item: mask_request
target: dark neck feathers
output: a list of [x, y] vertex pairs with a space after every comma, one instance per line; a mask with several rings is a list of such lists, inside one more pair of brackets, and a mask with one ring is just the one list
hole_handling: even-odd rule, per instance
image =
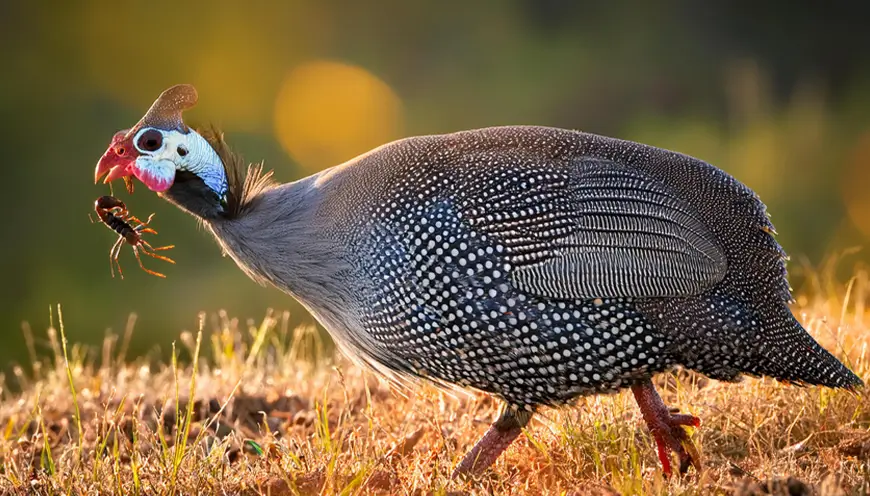
[[275, 186], [272, 170], [264, 172], [262, 162], [258, 163], [247, 164], [241, 156], [233, 151], [225, 141], [223, 133], [213, 127], [198, 131], [216, 152], [223, 163], [228, 182], [228, 191], [226, 201], [224, 218], [236, 218], [243, 214], [257, 201], [258, 197], [262, 192]]
[[275, 186], [271, 171], [264, 172], [262, 163], [247, 165], [240, 155], [233, 152], [225, 141], [222, 133], [213, 127], [198, 131], [219, 156], [227, 176], [228, 190], [225, 198], [221, 198], [205, 184], [201, 178], [192, 172], [184, 171], [177, 171], [172, 187], [160, 196], [202, 220], [233, 219], [242, 216], [254, 206], [263, 192]]

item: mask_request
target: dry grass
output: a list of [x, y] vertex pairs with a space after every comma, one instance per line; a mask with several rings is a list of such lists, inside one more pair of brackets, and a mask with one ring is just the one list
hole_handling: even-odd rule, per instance
[[[452, 468], [495, 416], [499, 405], [483, 395], [447, 394], [426, 386], [402, 396], [343, 360], [329, 355], [312, 328], [288, 329], [286, 316], [243, 325], [220, 315], [203, 324], [204, 333], [182, 333], [177, 354], [185, 364], [154, 365], [124, 359], [128, 335], [107, 338], [103, 349], [89, 354], [79, 346], [66, 347], [61, 326], [47, 331], [52, 357], [15, 373], [21, 392], [11, 394], [5, 386], [0, 409], [0, 492], [26, 494], [397, 494], [864, 494], [870, 487], [870, 403], [865, 393], [785, 386], [769, 379], [723, 384], [684, 371], [659, 377], [658, 384], [666, 403], [702, 417], [702, 426], [693, 436], [704, 457], [704, 470], [676, 480], [663, 480], [651, 438], [629, 393], [580, 399], [575, 408], [545, 411], [481, 480], [459, 482], [448, 479]], [[862, 275], [844, 287], [819, 279], [818, 287], [827, 297], [801, 300], [801, 318], [813, 335], [845, 360], [865, 381], [870, 379], [870, 359], [864, 354], [869, 340], [864, 305], [867, 276]]]

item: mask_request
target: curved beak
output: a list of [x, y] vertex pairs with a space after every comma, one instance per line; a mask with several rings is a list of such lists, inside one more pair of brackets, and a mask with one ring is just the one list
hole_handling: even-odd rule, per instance
[[[114, 180], [129, 177], [132, 173], [132, 167], [135, 162], [136, 154], [128, 136], [128, 130], [122, 130], [115, 134], [110, 145], [99, 160], [95, 169], [95, 184], [99, 182], [102, 177], [106, 175], [104, 183], [108, 183]], [[125, 155], [120, 156], [119, 150]]]
[[99, 182], [102, 177], [106, 176], [103, 182], [107, 183], [120, 178], [131, 174], [128, 170], [131, 160], [118, 156], [113, 149], [109, 148], [100, 159], [97, 164], [95, 171], [95, 184]]

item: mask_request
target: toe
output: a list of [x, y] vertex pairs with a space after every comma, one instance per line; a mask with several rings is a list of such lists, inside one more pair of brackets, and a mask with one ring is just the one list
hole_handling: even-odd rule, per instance
[[[699, 452], [683, 426], [688, 424], [679, 423], [681, 424], [672, 425], [671, 430], [671, 435], [673, 450], [677, 455], [680, 463], [679, 468], [681, 474], [685, 474], [690, 466], [693, 466], [696, 470], [700, 471], [701, 467]], [[697, 425], [694, 421], [688, 425]]]
[[700, 427], [700, 419], [694, 416], [686, 414], [672, 414], [670, 419], [670, 423], [675, 426], [679, 426]]
[[679, 461], [678, 470], [681, 475], [686, 473], [691, 465], [697, 470], [701, 469], [700, 457], [697, 449], [689, 436], [685, 426], [697, 426], [699, 422], [697, 418], [687, 415], [673, 415], [669, 423], [656, 433], [655, 437], [659, 450], [659, 457], [662, 463], [666, 476], [670, 476], [671, 472], [669, 453], [674, 453]]

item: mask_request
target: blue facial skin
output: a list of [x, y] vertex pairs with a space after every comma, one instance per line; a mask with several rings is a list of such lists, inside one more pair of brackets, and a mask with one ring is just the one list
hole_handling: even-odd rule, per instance
[[225, 172], [222, 170], [207, 170], [200, 173], [201, 178], [207, 187], [213, 191], [223, 203], [225, 200], [228, 189], [228, 184]]

